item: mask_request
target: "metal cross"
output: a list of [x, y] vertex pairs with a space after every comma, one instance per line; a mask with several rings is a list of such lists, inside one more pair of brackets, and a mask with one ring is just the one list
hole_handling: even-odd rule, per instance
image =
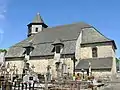
[[31, 66], [34, 70], [35, 66], [34, 65]]

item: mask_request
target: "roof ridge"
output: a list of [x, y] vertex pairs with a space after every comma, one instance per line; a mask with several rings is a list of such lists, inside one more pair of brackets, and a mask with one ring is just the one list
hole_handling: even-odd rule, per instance
[[93, 27], [98, 33], [107, 39], [111, 41], [113, 40], [107, 37], [95, 28]]
[[[67, 26], [75, 25], [78, 24], [76, 25], [80, 24], [84, 24], [90, 26], [88, 27], [92, 27], [92, 26], [84, 22], [76, 22], [68, 24], [63, 24], [56, 26], [45, 28], [46, 29], [59, 28]], [[86, 26], [85, 28], [87, 28]], [[43, 31], [44, 31], [44, 30], [43, 29]]]

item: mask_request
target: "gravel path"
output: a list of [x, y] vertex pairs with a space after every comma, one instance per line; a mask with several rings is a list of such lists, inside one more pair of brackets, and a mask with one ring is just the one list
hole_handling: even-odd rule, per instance
[[111, 84], [110, 82], [109, 85], [103, 88], [105, 89], [102, 90], [120, 90], [120, 78], [113, 80]]
[[110, 85], [106, 86], [103, 90], [120, 90], [120, 84], [115, 84], [117, 85]]

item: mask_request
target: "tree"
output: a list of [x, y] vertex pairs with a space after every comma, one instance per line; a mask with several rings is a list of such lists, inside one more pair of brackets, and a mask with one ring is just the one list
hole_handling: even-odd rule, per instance
[[120, 60], [120, 59], [116, 58], [116, 63], [119, 64]]
[[0, 52], [7, 52], [7, 50], [5, 49], [0, 49]]
[[120, 65], [119, 67], [120, 61], [120, 59], [116, 58], [116, 67], [118, 72], [120, 67]]

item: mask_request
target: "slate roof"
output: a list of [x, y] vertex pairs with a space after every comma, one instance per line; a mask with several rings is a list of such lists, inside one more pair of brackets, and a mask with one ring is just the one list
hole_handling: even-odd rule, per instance
[[37, 14], [33, 20], [32, 23], [44, 23], [44, 22], [41, 16], [40, 17], [40, 13], [37, 13]]
[[63, 55], [64, 54], [71, 54], [75, 52], [76, 41], [81, 31], [82, 30], [83, 30], [82, 33], [83, 33], [82, 36], [82, 42], [81, 42], [82, 44], [89, 43], [101, 42], [112, 41], [112, 40], [107, 38], [96, 30], [95, 28], [94, 30], [94, 27], [88, 24], [81, 22], [80, 23], [76, 23], [72, 24], [59, 26], [50, 28], [45, 28], [40, 32], [33, 36], [31, 36], [24, 40], [16, 44], [9, 48], [8, 53], [7, 52], [6, 57], [22, 57], [25, 50], [23, 47], [27, 45], [28, 45], [29, 42], [32, 42], [34, 47], [34, 49], [32, 53], [31, 52], [31, 56], [38, 56], [49, 55], [53, 55], [53, 53], [51, 52], [53, 48], [53, 45], [52, 45], [55, 41], [56, 39], [60, 39], [64, 45]]
[[62, 44], [62, 40], [57, 38], [53, 43], [53, 45], [60, 44]]
[[105, 58], [98, 58], [84, 59], [80, 60], [76, 67], [76, 71], [83, 69], [88, 69], [89, 67], [89, 62], [91, 62], [91, 68], [94, 69], [111, 69], [112, 67], [113, 58], [111, 57], [107, 57]]

